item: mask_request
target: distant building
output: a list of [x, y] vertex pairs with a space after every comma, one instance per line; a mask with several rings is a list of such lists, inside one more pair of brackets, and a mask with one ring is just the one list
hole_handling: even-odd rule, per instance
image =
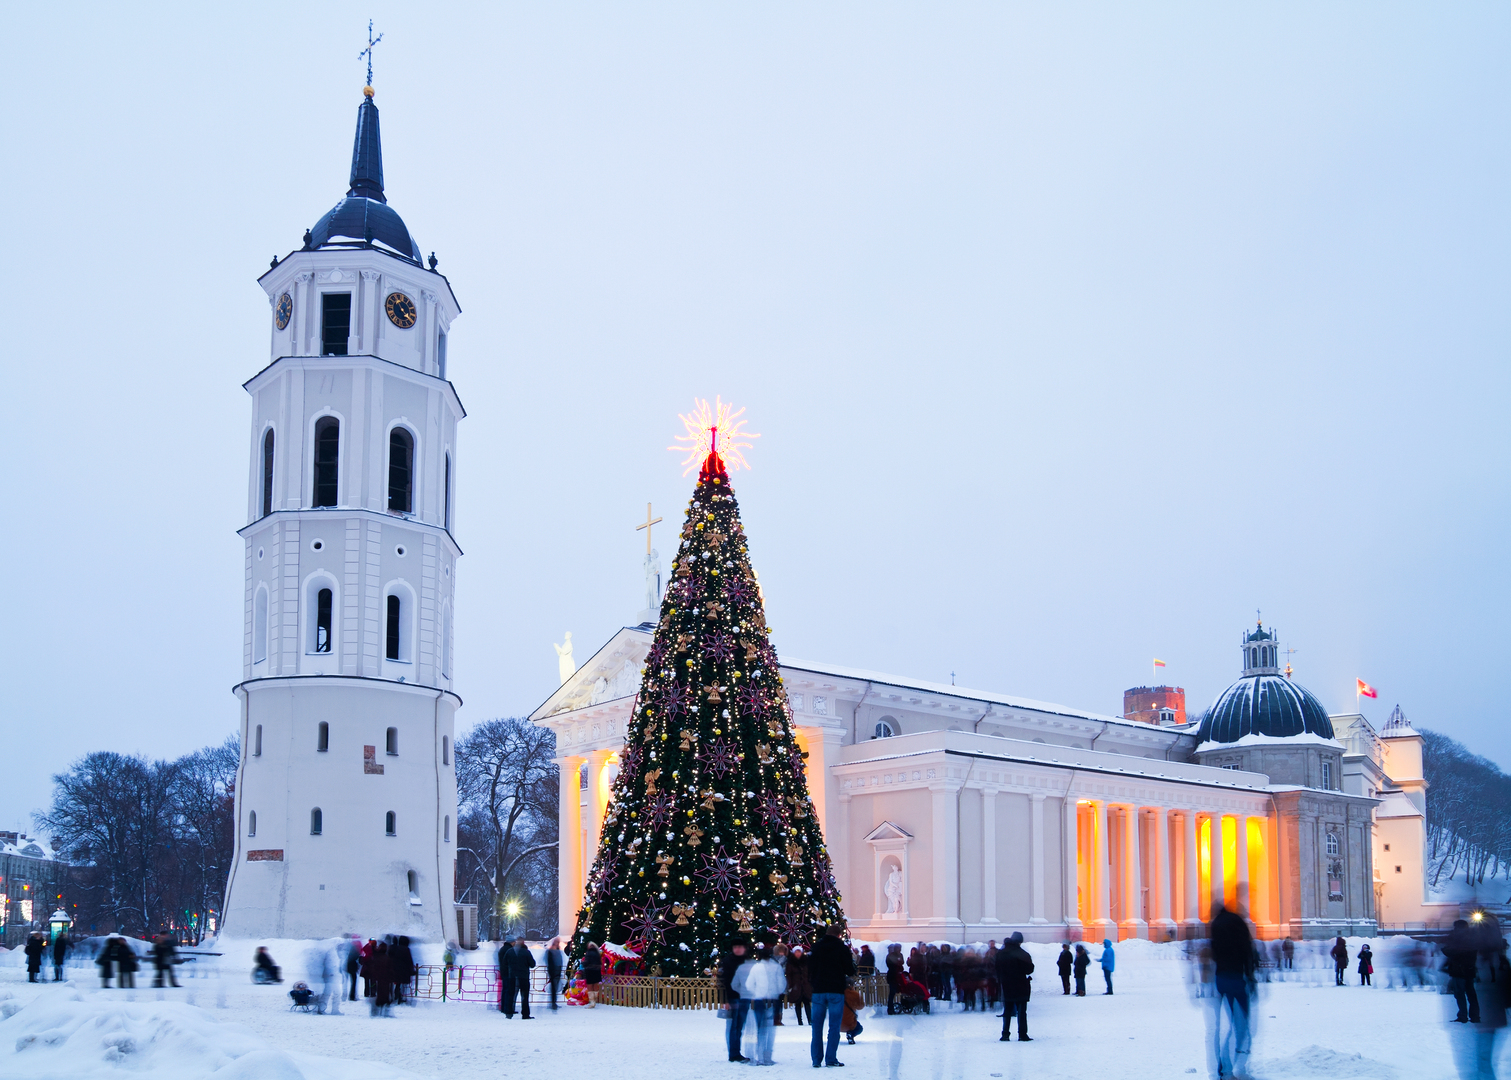
[[0, 831], [0, 945], [13, 948], [23, 943], [31, 930], [44, 928], [52, 911], [63, 903], [69, 868], [67, 864], [57, 859], [50, 846], [43, 841], [12, 831]]
[[1161, 685], [1136, 687], [1125, 690], [1123, 700], [1123, 718], [1154, 724], [1169, 725], [1184, 725], [1187, 721], [1184, 688]]

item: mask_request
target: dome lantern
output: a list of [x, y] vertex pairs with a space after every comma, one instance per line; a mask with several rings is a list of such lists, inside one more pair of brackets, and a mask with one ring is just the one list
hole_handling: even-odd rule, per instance
[[1274, 629], [1266, 630], [1259, 618], [1255, 630], [1243, 632], [1241, 643], [1243, 654], [1243, 675], [1246, 677], [1254, 675], [1281, 675], [1279, 663], [1278, 636]]

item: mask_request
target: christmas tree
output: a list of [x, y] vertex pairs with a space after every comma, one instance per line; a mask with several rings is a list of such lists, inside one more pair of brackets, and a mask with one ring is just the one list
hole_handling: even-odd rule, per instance
[[733, 937], [811, 944], [820, 926], [843, 921], [841, 902], [805, 778], [804, 754], [799, 747], [727, 467], [744, 465], [740, 414], [719, 401], [713, 411], [703, 402], [686, 417], [689, 465], [701, 467], [639, 689], [571, 951], [580, 957], [590, 941], [626, 943], [662, 975], [700, 976]]

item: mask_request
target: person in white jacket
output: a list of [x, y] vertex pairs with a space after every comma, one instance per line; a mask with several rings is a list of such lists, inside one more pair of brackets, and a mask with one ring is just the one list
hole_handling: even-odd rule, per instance
[[733, 980], [733, 987], [743, 1000], [750, 1000], [757, 1027], [755, 1065], [774, 1065], [772, 1057], [775, 1036], [773, 1020], [776, 1000], [786, 991], [786, 980], [780, 965], [773, 960], [770, 945], [763, 943], [758, 945], [752, 958], [739, 966]]

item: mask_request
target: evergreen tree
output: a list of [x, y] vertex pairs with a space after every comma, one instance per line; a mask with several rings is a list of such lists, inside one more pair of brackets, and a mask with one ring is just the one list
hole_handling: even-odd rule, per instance
[[572, 947], [573, 956], [581, 956], [589, 941], [626, 943], [664, 975], [700, 976], [734, 936], [812, 944], [816, 927], [843, 921], [841, 902], [805, 779], [804, 764], [748, 553], [747, 541], [720, 448], [725, 447], [715, 426], [684, 523], [673, 573], [646, 663]]

